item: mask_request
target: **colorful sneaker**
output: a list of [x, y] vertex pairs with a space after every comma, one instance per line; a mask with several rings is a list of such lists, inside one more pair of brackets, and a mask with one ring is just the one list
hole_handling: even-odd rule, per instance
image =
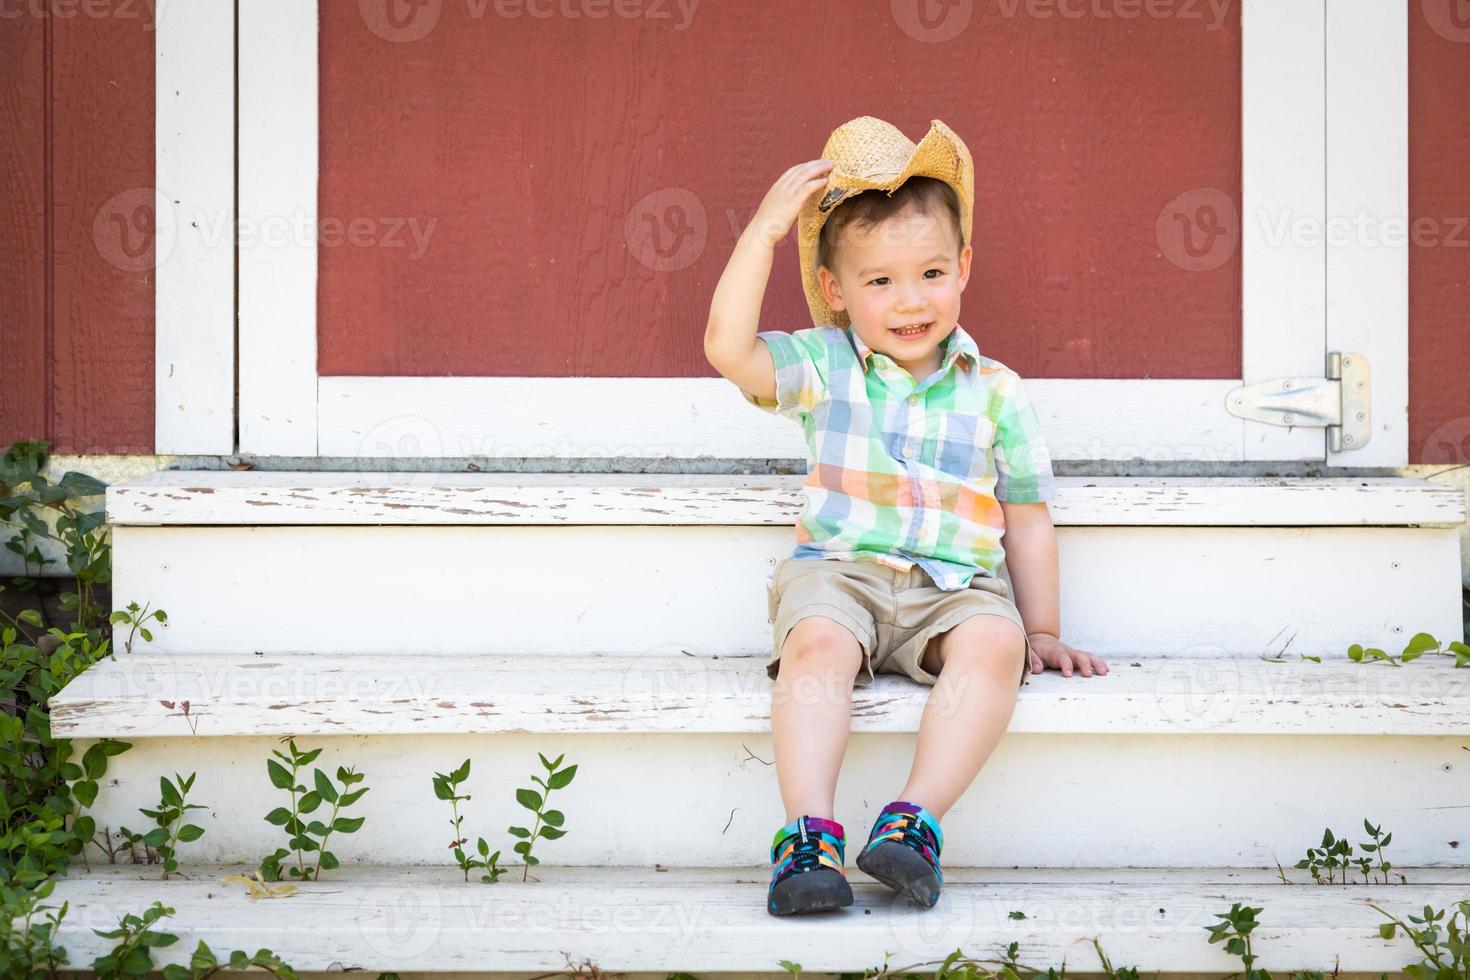
[[817, 817], [801, 816], [776, 832], [771, 849], [773, 869], [768, 895], [768, 911], [775, 916], [829, 910], [852, 905], [853, 895], [843, 870], [845, 845], [844, 828], [834, 821]]
[[903, 801], [894, 801], [886, 806], [874, 825], [867, 844], [856, 859], [858, 868], [900, 894], [907, 896], [925, 907], [932, 907], [937, 903], [942, 886], [942, 874], [939, 857], [943, 841], [943, 834], [938, 821], [921, 805]]

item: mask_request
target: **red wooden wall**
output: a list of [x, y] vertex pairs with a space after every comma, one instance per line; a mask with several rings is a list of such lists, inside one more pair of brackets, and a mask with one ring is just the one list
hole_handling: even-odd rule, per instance
[[[708, 297], [732, 241], [777, 172], [816, 154], [830, 126], [862, 111], [886, 117], [917, 137], [933, 115], [955, 124], [977, 156], [977, 253], [964, 322], [990, 352], [1033, 375], [1203, 377], [1238, 368], [1239, 258], [1206, 273], [1183, 270], [1162, 252], [1154, 221], [1167, 203], [1158, 187], [1219, 188], [1238, 200], [1238, 13], [1215, 31], [1181, 21], [1073, 21], [1001, 17], [998, 6], [976, 4], [973, 43], [933, 43], [875, 3], [834, 19], [817, 4], [740, 1], [699, 5], [693, 24], [672, 21], [540, 19], [471, 18], [480, 5], [443, 4], [443, 21], [420, 41], [393, 41], [364, 27], [357, 4], [323, 2], [321, 216], [369, 220], [368, 244], [323, 245], [320, 336], [322, 373], [710, 376], [699, 346]], [[0, 441], [46, 437], [63, 453], [147, 453], [153, 449], [153, 296], [147, 214], [133, 205], [153, 184], [153, 35], [146, 4], [117, 4], [103, 16], [34, 16], [0, 17]], [[1410, 0], [1410, 209], [1433, 233], [1410, 251], [1410, 462], [1470, 463], [1470, 329], [1467, 306], [1470, 127], [1470, 25], [1454, 20], [1454, 0]], [[763, 317], [772, 328], [804, 325], [793, 246], [780, 251]], [[1160, 322], [1196, 341], [1186, 349], [1157, 337]], [[427, 251], [403, 223], [417, 218]]]
[[[139, 211], [137, 201], [149, 197], [154, 180], [154, 37], [148, 4], [86, 4], [8, 3], [0, 20], [0, 302], [0, 445], [19, 439], [50, 438], [55, 451], [75, 453], [150, 453], [154, 433], [153, 382], [154, 362], [151, 209]], [[53, 8], [68, 15], [36, 15]]]
[[[698, 5], [691, 20], [638, 17], [495, 16], [496, 7], [453, 3], [418, 8], [438, 21], [426, 32], [363, 22], [356, 4], [323, 4], [321, 25], [321, 212], [344, 220], [414, 217], [435, 229], [418, 259], [399, 246], [324, 249], [320, 265], [319, 364], [325, 375], [714, 376], [701, 348], [709, 298], [739, 232], [775, 178], [794, 163], [817, 157], [831, 128], [861, 113], [888, 119], [916, 140], [939, 117], [964, 137], [976, 160], [975, 258], [961, 321], [985, 351], [1031, 376], [1203, 378], [1240, 375], [1240, 250], [1209, 271], [1182, 267], [1158, 237], [1159, 215], [1181, 194], [1240, 197], [1240, 40], [1238, 3], [1222, 19], [1031, 17], [998, 3], [974, 4], [973, 18], [955, 39], [895, 20], [890, 4], [722, 0]], [[793, 236], [779, 252], [762, 317], [767, 328], [808, 327]]]
[[1412, 227], [1421, 221], [1426, 232], [1409, 251], [1409, 458], [1412, 463], [1470, 464], [1470, 222], [1470, 65], [1470, 18], [1454, 16], [1469, 6], [1453, 0], [1414, 0], [1409, 21], [1409, 208]]

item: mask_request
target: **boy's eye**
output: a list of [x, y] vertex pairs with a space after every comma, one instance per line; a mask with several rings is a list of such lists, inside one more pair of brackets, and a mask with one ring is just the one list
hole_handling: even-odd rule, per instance
[[[889, 277], [878, 277], [869, 281], [868, 285], [881, 284], [885, 284]], [[928, 273], [932, 272], [940, 275], [944, 274], [942, 269], [934, 268], [925, 271], [925, 277], [928, 278]]]

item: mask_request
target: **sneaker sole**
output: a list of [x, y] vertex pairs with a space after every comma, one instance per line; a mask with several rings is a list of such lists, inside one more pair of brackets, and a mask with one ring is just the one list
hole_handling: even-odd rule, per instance
[[769, 890], [767, 909], [771, 914], [779, 916], [833, 910], [852, 905], [853, 894], [845, 876], [829, 867], [799, 872], [785, 879]]
[[937, 904], [941, 889], [941, 881], [922, 855], [908, 847], [893, 841], [884, 841], [861, 853], [855, 861], [859, 869], [901, 895], [907, 896], [924, 907], [931, 908]]

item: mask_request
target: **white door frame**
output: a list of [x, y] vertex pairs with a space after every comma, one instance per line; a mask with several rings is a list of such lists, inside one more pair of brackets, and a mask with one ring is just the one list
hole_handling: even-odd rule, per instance
[[[1361, 0], [1325, 0], [1242, 0], [1242, 330], [1244, 379], [1027, 379], [1054, 459], [1240, 460], [1324, 460], [1331, 466], [1393, 466], [1407, 463], [1407, 241], [1384, 241], [1393, 228], [1407, 229], [1407, 5]], [[318, 377], [316, 373], [316, 236], [298, 230], [316, 228], [318, 168], [317, 0], [251, 0], [239, 7], [239, 452], [263, 455], [381, 457], [804, 457], [801, 434], [789, 421], [754, 411], [723, 378], [526, 378]], [[1365, 354], [1372, 368], [1373, 436], [1366, 449], [1328, 454], [1322, 429], [1280, 427], [1237, 419], [1224, 410], [1226, 392], [1243, 383], [1283, 376], [1322, 377], [1327, 349]], [[162, 330], [166, 312], [175, 323], [195, 294], [160, 287], [159, 364], [190, 359], [178, 330]], [[159, 33], [161, 66], [177, 46], [199, 44], [191, 32], [224, 30], [216, 10]], [[159, 159], [188, 159], [205, 136], [193, 127], [164, 128], [160, 108]], [[159, 385], [159, 436], [171, 390]], [[1357, 216], [1367, 215], [1369, 233], [1352, 230]], [[212, 11], [230, 0], [197, 0]]]

